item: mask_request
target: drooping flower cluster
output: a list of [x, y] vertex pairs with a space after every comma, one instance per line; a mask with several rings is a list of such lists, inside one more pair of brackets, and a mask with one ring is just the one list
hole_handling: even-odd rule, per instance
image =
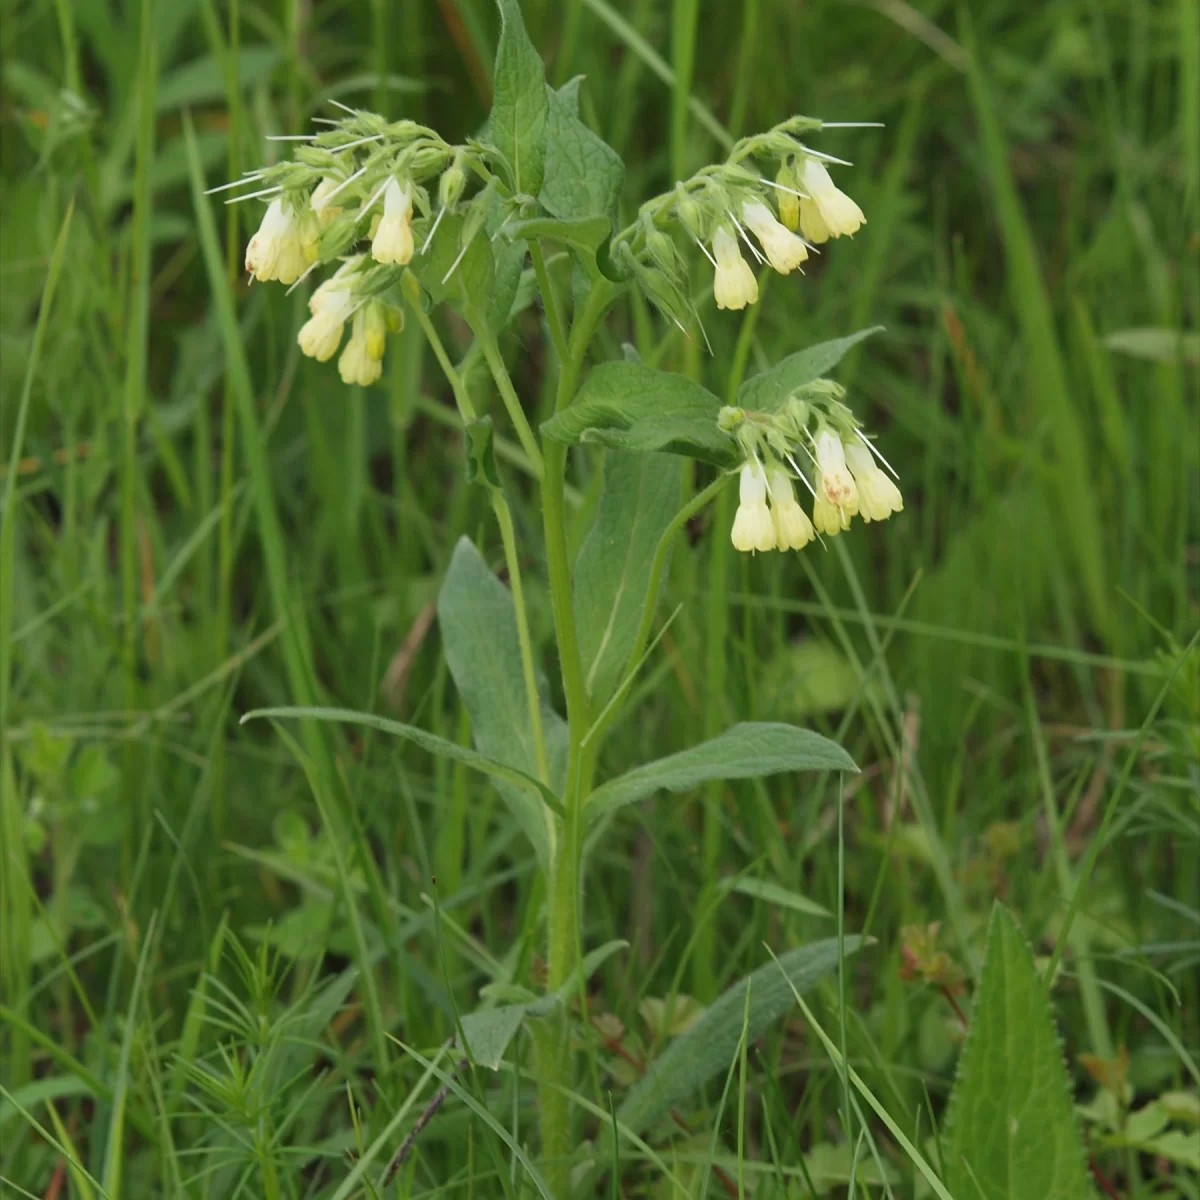
[[[336, 265], [335, 273], [316, 288], [309, 300], [310, 316], [296, 337], [303, 354], [327, 362], [341, 348], [347, 324], [351, 331], [337, 363], [344, 382], [366, 386], [380, 378], [388, 334], [403, 325], [403, 298], [398, 286], [404, 268], [427, 249], [444, 217], [459, 210], [471, 171], [486, 185], [493, 179], [486, 145], [449, 146], [434, 131], [410, 121], [388, 122], [377, 114], [349, 109], [350, 114], [321, 133], [304, 138], [293, 159], [252, 173], [228, 187], [255, 184], [260, 189], [236, 199], [268, 198], [262, 222], [247, 246], [245, 267], [254, 280], [296, 285], [323, 265]], [[496, 196], [487, 185], [468, 204], [490, 206]], [[476, 235], [484, 222], [465, 220], [462, 235], [464, 241]], [[435, 205], [425, 184], [439, 175]]]
[[[614, 239], [613, 258], [633, 273], [650, 299], [684, 330], [697, 323], [688, 288], [686, 265], [666, 231], [677, 223], [703, 252], [713, 267], [713, 295], [718, 308], [738, 310], [757, 301], [760, 288], [754, 271], [743, 255], [743, 247], [755, 261], [785, 275], [802, 267], [816, 247], [832, 238], [853, 235], [866, 221], [861, 209], [835, 185], [825, 164], [842, 162], [799, 141], [799, 134], [820, 131], [822, 121], [797, 116], [770, 131], [738, 142], [725, 163], [704, 168], [673, 190], [642, 205], [636, 222]], [[756, 159], [770, 159], [779, 164], [773, 180], [759, 173], [753, 165]]]
[[[881, 521], [904, 508], [902, 496], [882, 458], [842, 400], [845, 391], [829, 380], [818, 380], [802, 388], [777, 409], [766, 413], [726, 407], [720, 415], [720, 427], [734, 438], [745, 461], [739, 472], [739, 503], [730, 536], [735, 547], [742, 552], [800, 549], [820, 535], [833, 536], [847, 529], [856, 515], [866, 522]], [[797, 501], [793, 484], [797, 479], [809, 490], [813, 499], [811, 520]]]

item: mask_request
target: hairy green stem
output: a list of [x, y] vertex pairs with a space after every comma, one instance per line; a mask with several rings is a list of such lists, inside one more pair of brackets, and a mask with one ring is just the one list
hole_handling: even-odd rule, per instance
[[507, 411], [523, 447], [534, 467], [535, 473], [540, 479], [544, 471], [542, 454], [511, 380], [494, 336], [488, 327], [486, 320], [476, 309], [469, 308], [468, 316], [477, 341], [481, 348], [490, 371], [496, 383]]
[[[511, 511], [502, 490], [492, 486], [489, 491], [494, 514], [500, 529], [515, 611], [523, 675], [539, 775], [543, 782], [550, 784], [550, 777], [532, 645]], [[452, 389], [458, 409], [465, 422], [476, 420], [474, 404], [460, 372], [454, 366], [431, 320], [417, 302], [410, 306]]]
[[[580, 814], [589, 779], [583, 771], [582, 741], [589, 723], [589, 705], [578, 646], [565, 520], [564, 490], [567, 447], [556, 442], [545, 445], [545, 472], [542, 483], [542, 504], [549, 582], [568, 717], [568, 765], [563, 797], [565, 815], [561, 837], [553, 846], [549, 885], [548, 936], [548, 990], [556, 991], [568, 980], [580, 957]], [[539, 1099], [543, 1154], [549, 1184], [556, 1195], [567, 1196], [570, 1184], [569, 1157], [571, 1150], [569, 1091], [572, 1079], [569, 1033], [565, 1011], [555, 1011], [547, 1017], [538, 1037]], [[602, 281], [595, 283], [575, 317], [561, 366], [556, 398], [556, 412], [566, 408], [574, 398], [586, 353], [596, 326], [616, 291], [612, 284]]]
[[568, 353], [567, 339], [556, 295], [550, 279], [541, 245], [535, 240], [529, 243], [531, 260], [542, 297], [552, 341], [561, 363], [566, 361]]

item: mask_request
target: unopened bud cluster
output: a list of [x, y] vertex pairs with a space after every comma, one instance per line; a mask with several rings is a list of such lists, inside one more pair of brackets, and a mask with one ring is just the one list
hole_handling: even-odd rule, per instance
[[[852, 235], [866, 222], [860, 207], [833, 184], [827, 165], [841, 162], [799, 141], [799, 134], [820, 131], [822, 121], [797, 116], [769, 131], [738, 142], [725, 163], [705, 168], [667, 193], [643, 204], [636, 221], [614, 240], [613, 258], [633, 272], [649, 299], [682, 327], [690, 325], [695, 317], [687, 284], [687, 267], [668, 230], [678, 226], [700, 249], [713, 267], [713, 294], [718, 308], [738, 310], [758, 300], [758, 280], [742, 249], [756, 262], [785, 275], [800, 268], [817, 246], [841, 235]], [[756, 169], [755, 160], [774, 165], [770, 177]]]
[[[734, 546], [743, 552], [800, 549], [820, 535], [833, 536], [847, 529], [856, 515], [866, 522], [880, 521], [903, 509], [902, 496], [882, 458], [843, 401], [844, 388], [823, 378], [798, 389], [779, 409], [767, 413], [726, 406], [719, 416], [719, 426], [736, 441], [744, 463], [739, 472], [739, 503], [731, 533]], [[813, 497], [811, 519], [796, 499], [794, 483], [799, 481]]]
[[[338, 264], [335, 273], [316, 288], [309, 300], [310, 318], [297, 334], [302, 353], [325, 362], [341, 349], [339, 370], [344, 382], [366, 386], [380, 378], [388, 333], [403, 328], [403, 296], [397, 288], [403, 269], [431, 240], [442, 217], [463, 207], [482, 208], [493, 198], [489, 188], [463, 201], [471, 178], [487, 182], [493, 178], [487, 148], [481, 144], [451, 146], [431, 129], [406, 120], [391, 122], [376, 114], [355, 110], [325, 131], [303, 139], [292, 160], [248, 174], [238, 184], [257, 184], [261, 189], [239, 199], [270, 198], [260, 226], [248, 244], [244, 266], [254, 279], [294, 285], [324, 265]], [[464, 225], [464, 240], [483, 228], [483, 211]], [[428, 230], [420, 247], [413, 217], [427, 218]], [[341, 348], [347, 325], [351, 333]]]

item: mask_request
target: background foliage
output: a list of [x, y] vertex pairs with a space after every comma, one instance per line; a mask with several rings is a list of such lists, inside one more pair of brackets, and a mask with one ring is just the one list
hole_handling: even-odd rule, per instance
[[[528, 2], [524, 15], [556, 84], [582, 72], [581, 115], [626, 158], [626, 206], [718, 155], [724, 140], [799, 112], [887, 127], [823, 135], [870, 222], [853, 243], [832, 245], [802, 280], [774, 280], [744, 323], [703, 309], [711, 356], [632, 303], [603, 335], [609, 359], [629, 340], [647, 361], [697, 377], [719, 395], [792, 349], [880, 322], [887, 330], [851, 351], [836, 373], [902, 475], [905, 513], [803, 554], [737, 558], [727, 549], [728, 497], [677, 546], [661, 612], [678, 610], [607, 753], [613, 770], [684, 747], [741, 719], [791, 719], [841, 739], [861, 766], [839, 827], [836, 781], [786, 778], [661, 795], [621, 811], [593, 845], [587, 945], [629, 940], [594, 976], [584, 1094], [616, 1103], [686, 1024], [685, 1014], [782, 952], [834, 934], [843, 880], [846, 928], [877, 939], [845, 962], [844, 978], [742, 1045], [741, 1065], [696, 1084], [621, 1168], [626, 1186], [806, 1196], [855, 1185], [923, 1195], [913, 1162], [873, 1117], [866, 1142], [821, 1027], [914, 1144], [941, 1126], [993, 899], [1007, 901], [1034, 950], [1061, 967], [1051, 998], [1095, 1167], [1119, 1195], [1195, 1194], [1197, 1016], [1200, 667], [1186, 651], [1197, 627], [1200, 12], [1196, 2], [939, 3]], [[500, 561], [484, 494], [464, 481], [462, 435], [418, 329], [410, 326], [379, 387], [349, 390], [295, 347], [304, 296], [243, 286], [239, 257], [259, 212], [198, 199], [182, 135], [191, 118], [208, 187], [262, 162], [335, 101], [417, 116], [461, 140], [486, 114], [497, 25], [491, 4], [31, 0], [4, 12], [0, 253], [0, 444], [4, 449], [0, 678], [0, 1176], [37, 1195], [350, 1196], [397, 1148], [432, 1091], [423, 1065], [466, 1012], [539, 975], [533, 861], [497, 794], [457, 767], [367, 730], [327, 726], [296, 743], [240, 712], [313, 700], [399, 717], [466, 743], [469, 724], [440, 656], [433, 600], [461, 534]], [[532, 1124], [512, 1048], [500, 1074], [466, 1074], [402, 1167], [410, 1194], [500, 1194]], [[532, 308], [505, 347], [523, 396], [546, 415], [547, 339]], [[537, 546], [539, 518], [521, 499], [522, 449], [501, 438], [497, 449], [525, 544]], [[576, 540], [601, 495], [601, 457], [575, 454]], [[317, 737], [339, 767], [337, 794], [314, 794], [301, 763]], [[535, 569], [525, 573], [537, 634], [549, 639], [548, 601]], [[309, 659], [283, 654], [282, 621], [303, 628]], [[71, 1167], [54, 1144], [71, 1148], [104, 1190]], [[481, 374], [471, 380], [480, 408], [498, 403]], [[57, 286], [39, 338], [34, 328], [49, 279]], [[444, 337], [462, 345], [466, 331], [443, 313]]]

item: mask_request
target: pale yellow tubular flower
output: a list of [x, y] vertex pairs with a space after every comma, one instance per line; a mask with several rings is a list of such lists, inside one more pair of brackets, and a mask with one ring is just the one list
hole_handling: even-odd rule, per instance
[[775, 525], [767, 505], [767, 480], [762, 467], [757, 463], [748, 463], [741, 468], [739, 480], [739, 505], [735, 515], [731, 533], [731, 540], [736, 549], [743, 552], [768, 551], [775, 548], [776, 540]]
[[817, 532], [824, 535], [833, 536], [849, 528], [850, 524], [850, 514], [833, 504], [819, 492], [814, 500], [813, 515], [813, 523]]
[[344, 207], [329, 202], [328, 197], [340, 187], [339, 181], [327, 176], [322, 178], [314, 190], [310, 198], [310, 206], [317, 215], [322, 226], [327, 225], [344, 212]]
[[300, 278], [316, 259], [319, 228], [315, 215], [309, 210], [300, 212], [276, 198], [269, 205], [258, 230], [248, 243], [245, 260], [246, 271], [261, 282], [276, 280], [289, 286]]
[[903, 500], [899, 489], [893, 480], [879, 467], [868, 447], [860, 443], [848, 443], [845, 447], [846, 460], [857, 484], [859, 495], [859, 515], [867, 522], [884, 520], [894, 513], [903, 511]]
[[714, 296], [719, 309], [739, 310], [758, 300], [758, 285], [753, 272], [742, 257], [734, 234], [726, 227], [722, 226], [713, 234], [712, 245], [716, 266], [714, 281]]
[[815, 538], [814, 529], [808, 517], [796, 500], [791, 479], [783, 469], [773, 468], [768, 475], [771, 507], [774, 520], [777, 548], [781, 550], [800, 550]]
[[414, 241], [412, 229], [412, 192], [409, 186], [403, 186], [393, 177], [386, 185], [384, 192], [384, 212], [373, 235], [371, 252], [375, 260], [383, 264], [405, 265], [412, 259], [414, 251]]
[[[801, 176], [801, 187], [810, 200], [801, 202], [801, 221], [806, 237], [813, 241], [822, 241], [844, 235], [853, 235], [865, 222], [865, 217], [858, 205], [834, 184], [825, 166], [817, 159], [809, 158], [804, 161]], [[804, 224], [806, 209], [814, 231], [811, 235]], [[819, 231], [825, 231], [826, 237], [815, 236]]]
[[300, 329], [297, 339], [303, 354], [322, 362], [328, 361], [337, 350], [342, 338], [345, 321], [350, 318], [356, 299], [347, 281], [338, 281], [336, 277], [320, 285], [308, 302], [313, 315]]
[[755, 235], [772, 267], [784, 276], [808, 259], [808, 249], [803, 240], [780, 223], [767, 205], [759, 201], [748, 201], [742, 205], [743, 220]]
[[837, 433], [825, 427], [816, 435], [814, 451], [816, 462], [816, 490], [819, 495], [849, 516], [857, 515], [859, 506], [858, 488], [846, 464], [843, 444]]
[[369, 386], [378, 380], [382, 373], [382, 358], [373, 357], [370, 352], [371, 347], [368, 340], [365, 314], [362, 310], [355, 314], [351, 336], [339, 359], [338, 366], [340, 375], [344, 383], [350, 385]]

